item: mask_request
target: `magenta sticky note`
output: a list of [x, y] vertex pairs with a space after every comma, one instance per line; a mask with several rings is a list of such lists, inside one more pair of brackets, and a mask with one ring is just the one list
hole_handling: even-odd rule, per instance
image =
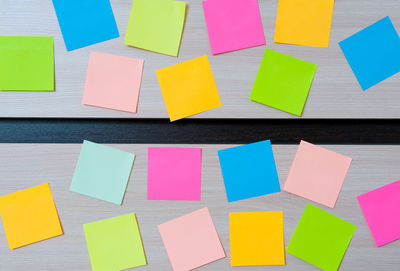
[[400, 239], [400, 180], [374, 190], [358, 196], [357, 199], [377, 247], [381, 246], [393, 241]]
[[265, 44], [265, 40], [263, 28], [258, 4], [258, 0], [207, 0], [202, 2], [207, 29], [212, 53], [214, 55], [227, 52], [263, 45]]
[[201, 156], [202, 152], [201, 148], [187, 148], [165, 147], [150, 147], [148, 150], [148, 194], [147, 196], [148, 200], [186, 200], [199, 201], [201, 197]]

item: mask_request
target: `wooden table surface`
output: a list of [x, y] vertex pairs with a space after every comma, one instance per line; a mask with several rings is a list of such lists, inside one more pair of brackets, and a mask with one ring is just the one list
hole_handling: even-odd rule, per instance
[[[397, 75], [364, 92], [358, 84], [337, 43], [356, 32], [384, 17], [389, 15], [396, 27], [400, 30], [400, 2], [396, 0], [336, 0], [334, 10], [329, 49], [279, 44], [273, 43], [273, 39], [277, 6], [277, 0], [259, 0], [260, 9], [267, 45], [215, 56], [211, 56], [207, 32], [200, 0], [187, 0], [187, 15], [179, 54], [178, 58], [163, 55], [126, 46], [123, 42], [131, 7], [132, 0], [111, 0], [120, 33], [120, 38], [69, 52], [66, 51], [51, 0], [0, 0], [0, 35], [41, 35], [55, 36], [56, 91], [52, 93], [44, 92], [0, 92], [0, 117], [51, 117], [164, 118], [168, 117], [154, 70], [203, 55], [208, 55], [223, 106], [195, 116], [199, 118], [294, 118], [290, 114], [253, 102], [248, 99], [264, 51], [267, 47], [319, 65], [303, 114], [303, 118], [400, 118], [400, 110], [398, 103], [400, 96], [399, 86], [400, 76]], [[137, 58], [145, 59], [143, 78], [137, 115], [81, 105], [81, 100], [90, 50]]]

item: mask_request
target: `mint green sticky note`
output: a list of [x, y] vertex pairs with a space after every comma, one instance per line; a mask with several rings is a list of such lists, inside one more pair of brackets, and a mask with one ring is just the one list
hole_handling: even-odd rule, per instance
[[121, 205], [124, 197], [125, 192], [135, 157], [135, 155], [106, 146], [84, 140], [70, 188], [70, 191], [86, 195], [98, 199]]
[[9, 91], [54, 91], [55, 87], [54, 78], [54, 52], [53, 37], [25, 36], [0, 36], [0, 90]]

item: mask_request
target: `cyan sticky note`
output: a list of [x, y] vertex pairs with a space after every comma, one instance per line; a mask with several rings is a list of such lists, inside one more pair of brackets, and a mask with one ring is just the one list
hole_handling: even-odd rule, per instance
[[218, 151], [218, 154], [224, 182], [228, 200], [230, 202], [255, 197], [277, 192], [281, 192], [270, 140], [263, 141], [239, 146]]
[[124, 197], [125, 192], [135, 157], [135, 155], [130, 153], [84, 140], [70, 187], [70, 191], [113, 203], [121, 205]]
[[119, 33], [111, 6], [109, 0], [52, 0], [59, 24], [67, 50], [69, 51], [119, 37]]
[[348, 62], [363, 90], [365, 90], [375, 85], [400, 71], [400, 38], [393, 25], [389, 17], [386, 17], [355, 34], [340, 42], [339, 45]]

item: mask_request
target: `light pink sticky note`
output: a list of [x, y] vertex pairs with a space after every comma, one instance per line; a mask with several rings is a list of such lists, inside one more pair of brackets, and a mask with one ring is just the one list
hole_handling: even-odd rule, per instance
[[292, 164], [283, 190], [305, 198], [323, 205], [333, 208], [336, 202], [346, 175], [352, 160], [351, 158], [312, 144], [304, 141], [301, 141]]
[[258, 0], [207, 0], [202, 2], [205, 18], [212, 54], [218, 54], [242, 49], [261, 45], [265, 44], [265, 40], [263, 28], [258, 4]]
[[165, 247], [173, 269], [175, 271], [185, 271], [194, 269], [225, 257], [225, 253], [209, 212], [208, 208], [204, 208], [175, 219], [159, 225], [158, 227]]
[[363, 194], [357, 197], [360, 206], [375, 242], [377, 246], [381, 246], [393, 241], [400, 239], [400, 180]]
[[150, 147], [148, 150], [148, 200], [200, 200], [201, 196], [201, 148], [186, 148], [164, 147]]
[[137, 108], [142, 75], [143, 70], [144, 60], [131, 58], [96, 52], [91, 52], [87, 72], [86, 82], [82, 100], [82, 104], [93, 106], [117, 110], [135, 113], [137, 112]]

